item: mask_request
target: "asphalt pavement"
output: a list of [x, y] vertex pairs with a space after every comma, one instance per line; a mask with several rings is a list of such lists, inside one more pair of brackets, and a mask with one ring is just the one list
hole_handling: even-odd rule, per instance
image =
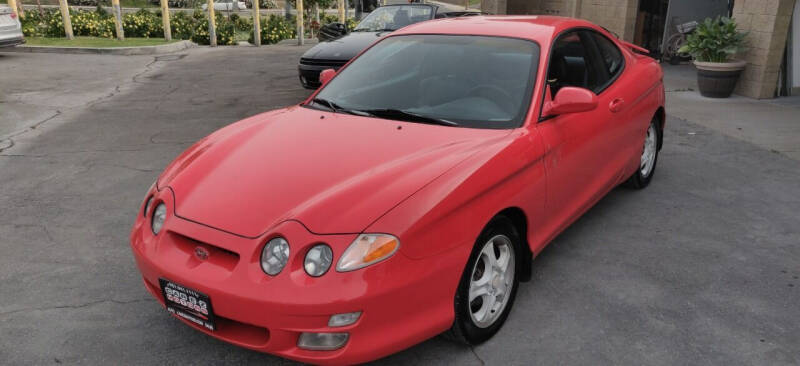
[[[128, 234], [146, 189], [170, 160], [199, 138], [241, 118], [301, 101], [310, 93], [299, 86], [295, 65], [303, 49], [292, 45], [257, 48], [238, 47], [192, 49], [176, 55], [128, 56], [0, 53], [0, 359], [3, 364], [290, 364], [279, 358], [235, 347], [199, 333], [170, 316], [144, 289], [129, 248]], [[534, 262], [533, 280], [520, 288], [514, 308], [503, 329], [489, 342], [469, 349], [438, 337], [381, 360], [377, 364], [540, 365], [670, 365], [683, 364], [754, 365], [797, 365], [800, 358], [800, 163], [782, 154], [669, 115], [664, 146], [652, 184], [643, 192], [617, 188], [560, 236]]]

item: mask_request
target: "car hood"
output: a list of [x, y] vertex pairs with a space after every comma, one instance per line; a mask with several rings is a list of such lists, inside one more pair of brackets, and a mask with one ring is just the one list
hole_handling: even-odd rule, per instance
[[307, 58], [318, 59], [347, 61], [354, 57], [374, 42], [390, 32], [352, 32], [333, 40], [319, 43], [304, 53], [302, 58]]
[[198, 142], [167, 167], [158, 182], [159, 188], [169, 185], [175, 196], [175, 215], [244, 237], [258, 237], [275, 225], [288, 220], [300, 220], [311, 232], [323, 234], [360, 232], [379, 217], [443, 173], [493, 141], [507, 135], [510, 131], [461, 128], [419, 124], [324, 112], [302, 107], [290, 108], [255, 116], [224, 128]]

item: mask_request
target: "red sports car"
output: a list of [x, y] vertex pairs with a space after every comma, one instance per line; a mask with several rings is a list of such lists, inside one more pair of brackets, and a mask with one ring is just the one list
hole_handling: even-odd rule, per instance
[[309, 363], [353, 364], [378, 359], [442, 333], [469, 344], [484, 342], [499, 330], [511, 311], [519, 282], [528, 280], [533, 259], [551, 240], [613, 188], [622, 183], [641, 189], [652, 180], [662, 140], [665, 119], [662, 71], [658, 63], [595, 24], [575, 19], [537, 16], [504, 17], [485, 16], [436, 20], [412, 25], [383, 38], [337, 72], [325, 70], [321, 88], [300, 105], [257, 115], [222, 129], [196, 143], [169, 165], [146, 195], [131, 235], [131, 246], [147, 290], [175, 316], [200, 331], [233, 344]]

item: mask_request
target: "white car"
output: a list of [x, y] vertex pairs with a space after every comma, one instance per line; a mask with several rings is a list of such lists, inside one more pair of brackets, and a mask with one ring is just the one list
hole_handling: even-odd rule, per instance
[[[246, 3], [241, 1], [227, 0], [220, 0], [214, 2], [214, 10], [219, 11], [245, 10], [247, 9]], [[202, 4], [202, 8], [205, 12], [207, 9], [207, 4]]]
[[12, 9], [6, 5], [0, 5], [0, 47], [7, 47], [25, 43], [20, 22], [16, 13], [12, 11]]

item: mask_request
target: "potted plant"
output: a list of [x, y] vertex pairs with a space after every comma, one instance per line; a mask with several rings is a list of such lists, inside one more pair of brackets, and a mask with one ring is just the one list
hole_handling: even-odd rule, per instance
[[678, 51], [682, 53], [687, 53], [693, 56], [695, 65], [697, 69], [698, 85], [701, 95], [716, 98], [725, 98], [730, 96], [733, 91], [746, 62], [732, 59], [733, 55], [740, 51], [744, 43], [745, 33], [737, 31], [737, 26], [734, 20], [728, 17], [718, 17], [714, 19], [707, 18], [699, 24], [693, 33], [687, 36], [686, 43]]

